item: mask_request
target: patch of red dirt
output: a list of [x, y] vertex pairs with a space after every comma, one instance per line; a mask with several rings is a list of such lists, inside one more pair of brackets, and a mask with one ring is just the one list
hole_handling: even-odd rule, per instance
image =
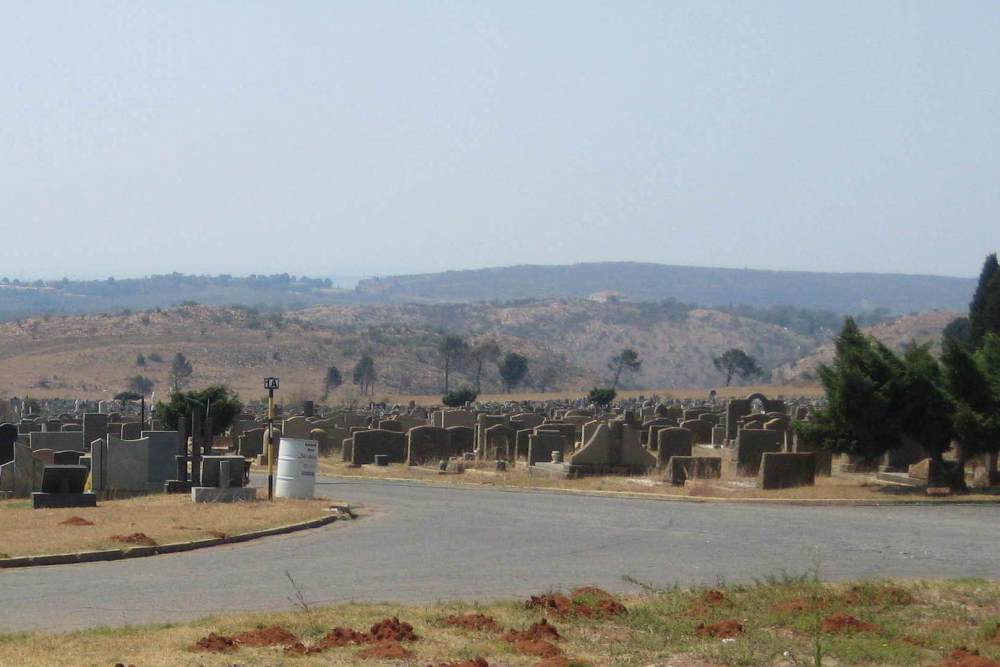
[[828, 606], [828, 602], [822, 599], [814, 600], [800, 597], [776, 604], [771, 610], [780, 613], [797, 613], [817, 610]]
[[699, 624], [695, 630], [696, 634], [700, 636], [718, 638], [722, 639], [729, 638], [735, 638], [744, 632], [744, 628], [741, 623], [735, 620], [725, 620], [711, 625]]
[[239, 647], [237, 643], [231, 638], [211, 632], [208, 636], [198, 640], [194, 646], [194, 650], [201, 651], [219, 653], [227, 653], [236, 651]]
[[61, 522], [60, 521], [61, 525], [74, 526], [93, 526], [94, 523], [84, 518], [77, 516], [73, 516], [68, 518]]
[[526, 630], [509, 630], [504, 636], [504, 640], [512, 643], [522, 640], [560, 640], [561, 636], [555, 626], [551, 625], [544, 619], [539, 622], [532, 625]]
[[436, 665], [430, 664], [426, 667], [490, 667], [488, 662], [484, 658], [478, 657], [472, 660], [447, 662], [443, 663], [439, 663]]
[[701, 597], [701, 599], [705, 604], [714, 606], [731, 604], [730, 602], [723, 593], [717, 590], [711, 589], [712, 590], [705, 591]]
[[821, 631], [829, 633], [862, 632], [877, 631], [878, 627], [872, 624], [864, 622], [848, 614], [838, 612], [831, 615], [824, 619], [821, 626]]
[[419, 638], [414, 632], [412, 624], [400, 621], [397, 617], [384, 619], [373, 625], [369, 632], [370, 642], [376, 642], [386, 640], [399, 642], [400, 641], [417, 641]]
[[465, 615], [454, 615], [446, 617], [442, 622], [446, 625], [470, 630], [494, 632], [499, 632], [501, 629], [498, 623], [491, 617], [481, 614], [469, 614]]
[[288, 630], [280, 626], [269, 627], [245, 632], [237, 634], [232, 637], [233, 641], [243, 646], [259, 647], [278, 646], [291, 646], [296, 644], [300, 644], [299, 638]]
[[156, 541], [141, 532], [137, 532], [129, 535], [114, 535], [109, 538], [113, 541], [124, 544], [129, 544], [143, 546], [155, 546], [159, 545]]
[[936, 667], [1000, 667], [1000, 662], [986, 657], [980, 656], [978, 651], [974, 650], [969, 650], [962, 647], [956, 649], [940, 663]]
[[574, 590], [568, 597], [559, 593], [545, 594], [538, 596], [531, 596], [525, 606], [530, 609], [537, 608], [555, 615], [576, 615], [586, 617], [606, 618], [627, 613], [627, 608], [604, 590], [594, 587], [583, 587]]
[[544, 658], [559, 656], [562, 652], [560, 648], [550, 642], [542, 640], [521, 639], [511, 643], [513, 650], [524, 655], [534, 656]]
[[370, 643], [369, 636], [349, 628], [336, 627], [331, 630], [314, 646], [309, 649], [310, 653], [318, 652], [330, 648], [336, 648], [351, 645], [359, 645]]
[[[384, 619], [373, 625], [366, 634], [349, 628], [336, 627], [331, 630], [316, 644], [307, 648], [303, 647], [305, 653], [310, 654], [320, 653], [328, 649], [342, 647], [350, 645], [360, 645], [386, 643], [398, 643], [402, 641], [416, 641], [420, 638], [415, 633], [411, 624], [401, 621], [397, 617]], [[285, 650], [288, 655], [301, 655], [301, 650], [296, 645]]]
[[372, 646], [357, 653], [357, 657], [364, 659], [399, 659], [403, 660], [415, 657], [415, 653], [403, 647], [398, 641], [392, 640], [385, 640], [377, 643]]

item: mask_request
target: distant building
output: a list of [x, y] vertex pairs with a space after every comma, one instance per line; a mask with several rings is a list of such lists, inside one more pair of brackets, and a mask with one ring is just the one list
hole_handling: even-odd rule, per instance
[[626, 295], [620, 292], [612, 290], [604, 290], [590, 294], [587, 300], [589, 300], [601, 303], [616, 303], [627, 300]]

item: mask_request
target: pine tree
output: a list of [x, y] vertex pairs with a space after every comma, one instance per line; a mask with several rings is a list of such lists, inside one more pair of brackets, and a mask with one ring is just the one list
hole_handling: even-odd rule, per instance
[[988, 255], [982, 268], [976, 290], [970, 305], [969, 315], [971, 339], [974, 345], [978, 346], [987, 332], [1000, 334], [1000, 266], [998, 262], [996, 252]]

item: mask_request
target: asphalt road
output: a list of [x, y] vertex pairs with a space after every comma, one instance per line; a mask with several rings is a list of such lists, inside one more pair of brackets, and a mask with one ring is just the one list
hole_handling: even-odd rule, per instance
[[285, 572], [290, 574], [309, 601], [317, 603], [351, 600], [423, 601], [524, 596], [553, 587], [593, 584], [616, 590], [635, 590], [622, 576], [656, 584], [742, 582], [782, 572], [801, 573], [819, 563], [823, 578], [1000, 576], [1000, 511], [994, 506], [823, 507], [708, 504], [462, 488], [411, 483], [325, 479], [316, 487], [319, 494], [372, 508], [372, 516], [355, 522], [232, 546], [126, 561], [7, 570], [0, 570], [0, 631], [60, 630], [181, 620], [218, 612], [292, 607], [293, 590]]

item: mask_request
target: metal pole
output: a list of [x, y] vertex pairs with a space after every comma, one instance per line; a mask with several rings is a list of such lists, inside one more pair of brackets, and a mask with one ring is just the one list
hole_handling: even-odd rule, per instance
[[269, 387], [268, 392], [268, 488], [268, 501], [273, 500], [274, 486], [274, 433], [273, 429], [275, 412], [274, 403], [274, 389]]

